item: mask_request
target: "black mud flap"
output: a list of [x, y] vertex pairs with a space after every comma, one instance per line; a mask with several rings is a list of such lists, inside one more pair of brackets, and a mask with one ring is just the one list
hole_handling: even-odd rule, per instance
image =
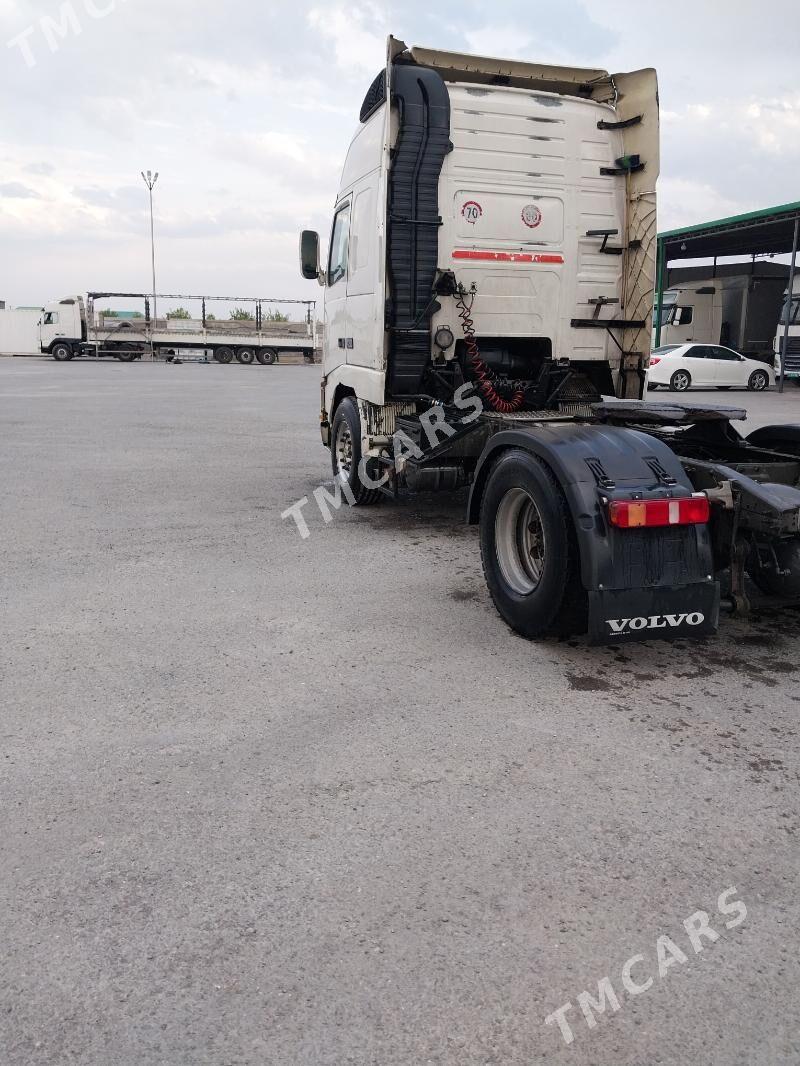
[[616, 590], [597, 590], [589, 592], [589, 635], [591, 644], [614, 644], [656, 639], [692, 639], [715, 634], [719, 623], [720, 590], [719, 583], [714, 580], [690, 585]]

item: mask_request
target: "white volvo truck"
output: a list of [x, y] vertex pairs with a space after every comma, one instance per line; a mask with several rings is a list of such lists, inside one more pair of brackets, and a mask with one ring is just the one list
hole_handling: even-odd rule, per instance
[[620, 74], [477, 57], [415, 47], [389, 37], [387, 63], [367, 92], [344, 167], [324, 266], [316, 232], [301, 233], [301, 274], [326, 286], [320, 429], [341, 491], [352, 504], [371, 504], [400, 491], [471, 486], [467, 519], [478, 524], [485, 577], [498, 611], [515, 630], [528, 638], [585, 631], [597, 642], [701, 636], [716, 631], [723, 580], [728, 605], [746, 610], [745, 571], [769, 594], [800, 597], [800, 426], [769, 427], [743, 438], [733, 427], [743, 410], [643, 402], [653, 303], [659, 137], [656, 75], [652, 69]]
[[[40, 350], [58, 361], [69, 361], [77, 356], [112, 357], [124, 362], [134, 361], [151, 352], [157, 357], [172, 355], [179, 351], [203, 351], [221, 363], [229, 363], [235, 358], [239, 363], [271, 365], [277, 362], [281, 351], [302, 353], [308, 361], [312, 361], [317, 343], [316, 322], [311, 311], [315, 302], [294, 300], [282, 301], [238, 298], [240, 303], [254, 304], [255, 314], [251, 320], [217, 320], [206, 314], [206, 303], [214, 300], [237, 301], [222, 297], [208, 297], [156, 295], [161, 300], [198, 301], [202, 309], [200, 319], [150, 318], [150, 294], [89, 292], [87, 296], [69, 296], [45, 306], [40, 321]], [[302, 323], [273, 323], [262, 315], [262, 305], [279, 302], [309, 305], [309, 321]], [[144, 313], [132, 318], [107, 317], [94, 304], [101, 299], [143, 300]]]
[[800, 277], [795, 277], [793, 283], [793, 292], [790, 300], [788, 286], [784, 293], [783, 304], [774, 341], [774, 367], [777, 376], [781, 374], [781, 356], [785, 342], [786, 348], [783, 369], [786, 378], [800, 385]]

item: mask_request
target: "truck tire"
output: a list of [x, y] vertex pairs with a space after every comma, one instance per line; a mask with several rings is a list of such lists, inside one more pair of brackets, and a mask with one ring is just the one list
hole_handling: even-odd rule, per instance
[[278, 361], [277, 351], [268, 347], [263, 349], [259, 349], [256, 353], [256, 357], [259, 363], [263, 365], [273, 365]]
[[213, 356], [216, 361], [223, 364], [229, 364], [233, 358], [233, 349], [227, 346], [222, 346], [214, 349]]
[[54, 345], [51, 350], [51, 354], [54, 360], [59, 361], [68, 361], [72, 359], [74, 355], [73, 349], [69, 343], [61, 342]]
[[578, 546], [572, 519], [562, 490], [548, 467], [534, 455], [523, 449], [511, 449], [501, 455], [489, 474], [481, 502], [480, 521], [480, 546], [485, 578], [497, 610], [510, 627], [527, 639], [569, 635], [586, 631], [587, 625], [587, 597], [580, 580]]
[[750, 376], [747, 387], [749, 391], [765, 391], [769, 386], [769, 373], [765, 370], [755, 370]]
[[236, 358], [238, 362], [244, 365], [251, 365], [255, 360], [255, 352], [253, 348], [246, 347], [242, 347], [236, 350]]
[[674, 372], [670, 379], [669, 387], [671, 391], [681, 392], [686, 391], [691, 387], [691, 375], [685, 369], [681, 369]]
[[336, 409], [331, 428], [331, 453], [333, 474], [349, 486], [355, 506], [375, 505], [379, 502], [382, 494], [379, 489], [370, 489], [362, 484], [358, 472], [361, 456], [361, 434], [360, 417], [355, 400], [351, 397], [345, 397]]
[[137, 357], [137, 352], [129, 350], [123, 350], [125, 351], [118, 352], [115, 357], [122, 362], [130, 362], [134, 361]]
[[800, 537], [777, 538], [772, 541], [768, 551], [763, 551], [760, 556], [754, 546], [746, 563], [748, 574], [762, 593], [783, 599], [800, 599]]

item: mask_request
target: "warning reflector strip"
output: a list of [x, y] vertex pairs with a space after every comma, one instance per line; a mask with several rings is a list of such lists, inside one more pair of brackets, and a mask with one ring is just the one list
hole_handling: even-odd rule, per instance
[[504, 252], [462, 249], [455, 249], [452, 254], [453, 259], [523, 263], [554, 264], [564, 264], [564, 257], [560, 254], [550, 253]]

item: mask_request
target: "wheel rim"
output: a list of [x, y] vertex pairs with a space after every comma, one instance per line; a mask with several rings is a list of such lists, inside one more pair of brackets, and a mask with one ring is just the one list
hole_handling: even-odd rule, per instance
[[753, 375], [752, 386], [754, 391], [762, 391], [766, 386], [766, 376], [761, 372], [757, 372]]
[[530, 595], [539, 585], [543, 576], [546, 554], [546, 541], [540, 512], [532, 497], [523, 488], [511, 488], [504, 496], [499, 505], [495, 519], [495, 542], [498, 561], [503, 578], [514, 592], [520, 595]]
[[336, 454], [337, 470], [341, 480], [348, 481], [351, 472], [353, 459], [353, 438], [349, 427], [346, 422], [342, 422], [337, 435], [336, 444]]
[[683, 372], [677, 372], [673, 378], [675, 387], [678, 391], [683, 391], [687, 389], [689, 384], [689, 380], [688, 375]]

